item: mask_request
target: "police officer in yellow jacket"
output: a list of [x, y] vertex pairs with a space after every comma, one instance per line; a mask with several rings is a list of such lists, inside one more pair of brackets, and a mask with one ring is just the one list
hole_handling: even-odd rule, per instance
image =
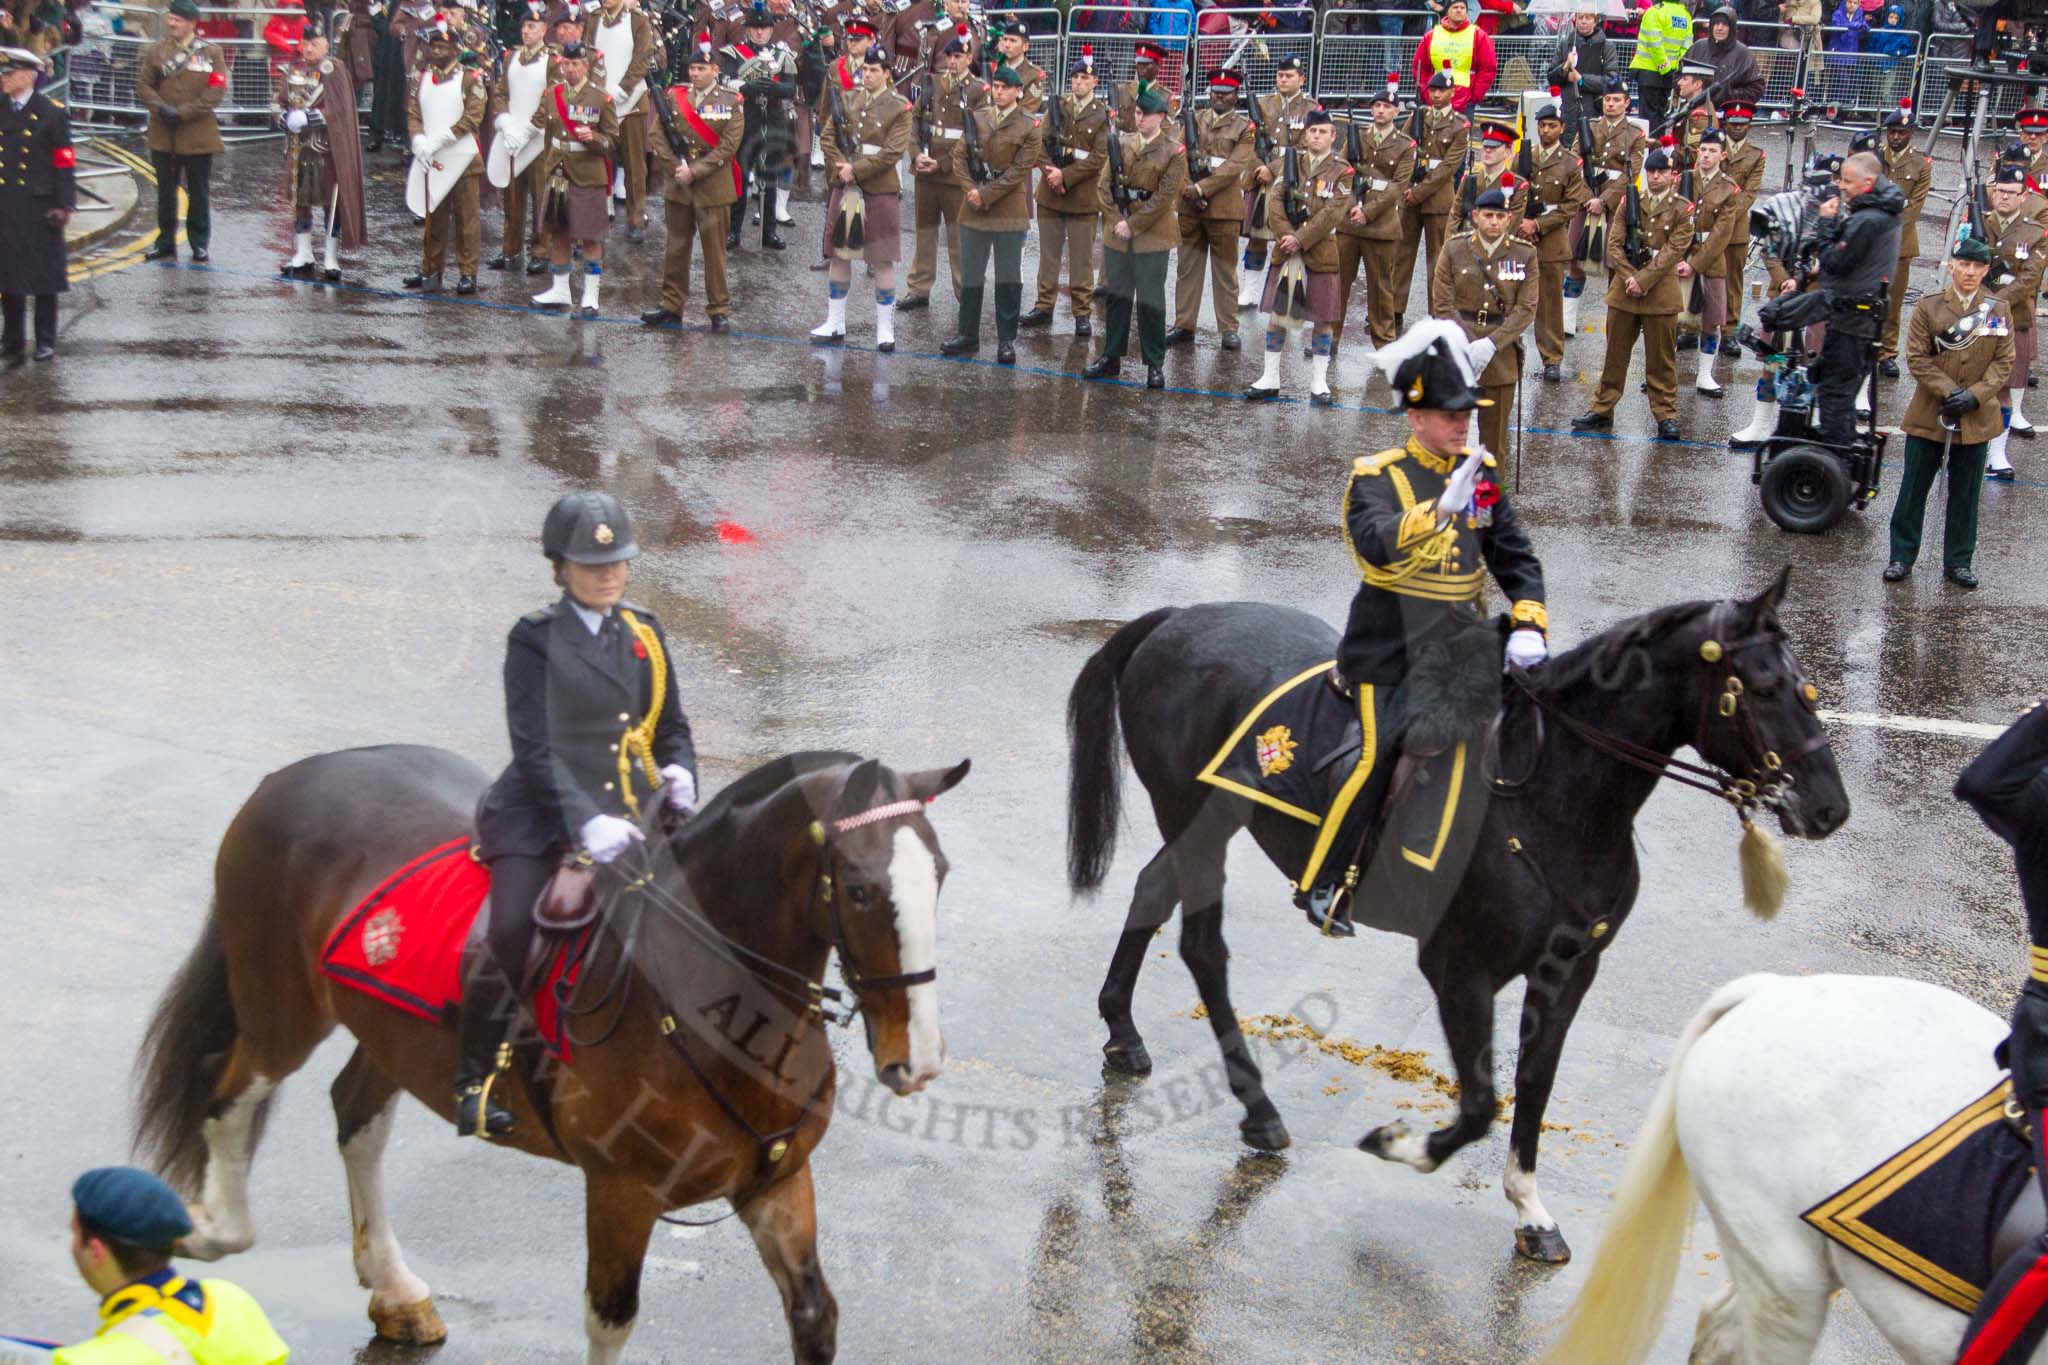
[[55, 1352], [53, 1365], [285, 1365], [290, 1352], [248, 1292], [226, 1281], [188, 1279], [172, 1263], [172, 1247], [193, 1228], [182, 1200], [162, 1179], [135, 1168], [111, 1167], [85, 1172], [73, 1185], [72, 1256], [81, 1277], [102, 1296], [99, 1326], [93, 1338]]

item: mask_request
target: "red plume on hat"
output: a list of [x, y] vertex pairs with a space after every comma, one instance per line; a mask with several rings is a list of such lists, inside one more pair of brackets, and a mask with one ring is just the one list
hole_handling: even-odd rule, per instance
[[1666, 148], [1670, 148], [1676, 146], [1676, 139], [1673, 134], [1667, 133], [1661, 137], [1659, 145]]
[[1498, 186], [1504, 191], [1513, 191], [1517, 186], [1517, 182], [1512, 172], [1503, 172]]
[[1900, 110], [1910, 113], [1913, 107], [1913, 102], [1910, 97], [1902, 97], [1899, 102]]
[[1557, 85], [1551, 85], [1548, 89], [1552, 98], [1557, 98], [1561, 96], [1561, 87]]

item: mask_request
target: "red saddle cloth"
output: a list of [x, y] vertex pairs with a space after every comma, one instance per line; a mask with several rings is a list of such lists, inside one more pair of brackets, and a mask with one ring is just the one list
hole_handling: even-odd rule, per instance
[[[465, 950], [488, 897], [490, 874], [487, 866], [470, 856], [467, 837], [432, 848], [398, 868], [346, 915], [329, 936], [321, 956], [322, 971], [332, 979], [402, 1011], [446, 1028], [454, 1026], [461, 996]], [[566, 1062], [570, 1048], [561, 1034], [558, 983], [563, 989], [574, 984], [587, 929], [569, 939], [568, 950], [553, 952], [529, 1003], [535, 1026], [544, 1042]]]

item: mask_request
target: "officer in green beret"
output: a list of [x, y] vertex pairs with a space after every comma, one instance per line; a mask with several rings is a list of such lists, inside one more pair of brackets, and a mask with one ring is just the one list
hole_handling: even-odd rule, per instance
[[999, 364], [1015, 364], [1014, 342], [1021, 315], [1021, 252], [1031, 216], [1030, 174], [1040, 158], [1042, 140], [1036, 120], [1020, 104], [1024, 81], [1018, 72], [1004, 64], [993, 74], [989, 102], [968, 114], [974, 125], [973, 148], [965, 135], [953, 145], [950, 166], [963, 200], [960, 222], [962, 273], [957, 333], [940, 348], [946, 356], [971, 356], [979, 352], [982, 303], [991, 255], [995, 266], [994, 306]]
[[1091, 379], [1115, 377], [1127, 345], [1133, 310], [1137, 316], [1141, 352], [1147, 369], [1147, 388], [1164, 389], [1166, 279], [1170, 251], [1179, 242], [1178, 203], [1187, 174], [1184, 147], [1164, 129], [1170, 102], [1164, 90], [1150, 84], [1136, 94], [1136, 133], [1110, 132], [1119, 141], [1121, 179], [1113, 186], [1114, 171], [1105, 171], [1098, 181], [1097, 198], [1101, 210], [1106, 324], [1103, 354], [1083, 371]]

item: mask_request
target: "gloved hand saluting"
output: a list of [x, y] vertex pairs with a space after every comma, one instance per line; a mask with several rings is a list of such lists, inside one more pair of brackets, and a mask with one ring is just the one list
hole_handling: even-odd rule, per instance
[[687, 769], [676, 763], [661, 768], [660, 772], [663, 782], [662, 788], [671, 809], [681, 812], [689, 812], [696, 803], [697, 791], [694, 777]]
[[579, 832], [579, 841], [592, 859], [599, 864], [607, 864], [614, 860], [634, 842], [643, 839], [641, 831], [633, 822], [618, 816], [599, 814], [586, 821]]
[[1466, 457], [1452, 473], [1437, 503], [1436, 511], [1439, 524], [1466, 510], [1471, 503], [1474, 490], [1483, 470], [1483, 455], [1475, 451]]
[[1547, 659], [1547, 643], [1543, 634], [1537, 630], [1524, 627], [1512, 631], [1507, 641], [1504, 671], [1506, 666], [1518, 666], [1524, 669], [1533, 668]]
[[289, 132], [298, 133], [304, 130], [308, 122], [307, 116], [304, 111], [295, 109], [287, 112], [284, 119], [284, 125]]

